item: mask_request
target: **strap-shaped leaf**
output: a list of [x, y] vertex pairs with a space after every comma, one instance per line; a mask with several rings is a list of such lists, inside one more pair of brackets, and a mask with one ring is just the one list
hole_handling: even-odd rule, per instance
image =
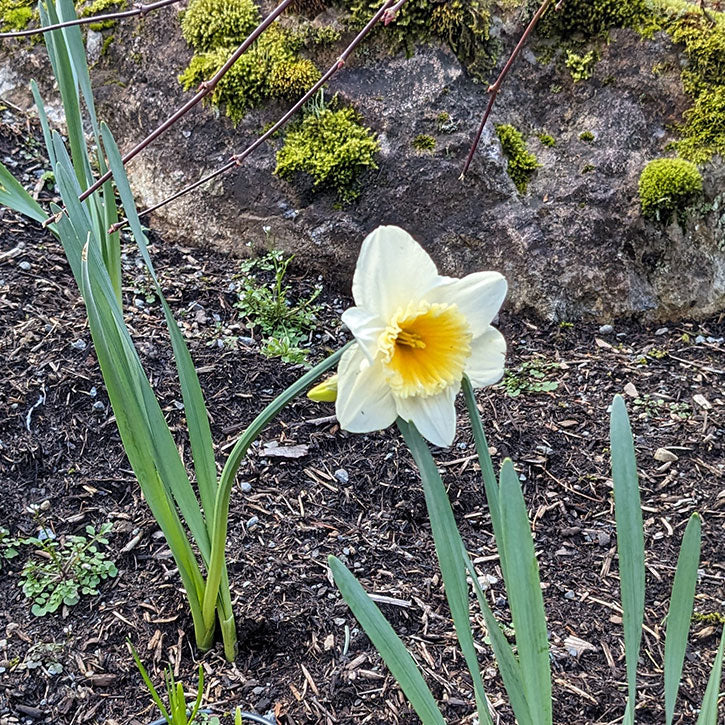
[[463, 545], [445, 488], [428, 446], [414, 425], [399, 418], [397, 424], [418, 466], [423, 484], [427, 508], [446, 594], [460, 647], [473, 682], [479, 720], [486, 723], [491, 723], [485, 692], [475, 649], [470, 622], [469, 596], [465, 566], [461, 558]]
[[718, 725], [718, 703], [721, 679], [722, 679], [723, 661], [725, 653], [725, 628], [723, 628], [721, 639], [717, 654], [713, 665], [697, 722], [697, 725]]
[[666, 725], [672, 724], [686, 649], [694, 601], [700, 555], [701, 537], [701, 521], [699, 515], [695, 513], [690, 518], [685, 531], [678, 558], [666, 626], [664, 665]]
[[446, 725], [437, 705], [416, 664], [400, 639], [391, 626], [354, 576], [337, 557], [329, 556], [328, 562], [336, 584], [346, 602], [396, 680], [413, 708], [424, 725]]
[[1, 204], [38, 222], [42, 222], [48, 217], [41, 207], [18, 181], [14, 177], [4, 165], [0, 162], [0, 204]]
[[465, 548], [462, 553], [463, 559], [473, 584], [475, 594], [482, 611], [495, 657], [518, 725], [533, 725], [529, 707], [523, 685], [519, 663], [509, 643], [489, 606], [484, 593], [479, 583], [475, 568]]
[[614, 490], [618, 556], [623, 617], [625, 652], [628, 686], [628, 703], [625, 715], [625, 725], [633, 724], [636, 695], [637, 666], [640, 650], [644, 612], [645, 582], [643, 523], [633, 438], [624, 400], [617, 394], [612, 405], [610, 426], [612, 473]]
[[516, 639], [522, 682], [534, 725], [551, 725], [552, 717], [551, 680], [549, 647], [546, 620], [537, 561], [526, 507], [518, 477], [511, 461], [507, 458], [502, 468], [499, 486], [502, 530], [507, 569], [505, 579]]

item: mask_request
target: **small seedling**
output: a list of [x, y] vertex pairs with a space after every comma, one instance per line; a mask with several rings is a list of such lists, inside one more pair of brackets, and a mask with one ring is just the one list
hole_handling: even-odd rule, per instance
[[11, 536], [9, 530], [4, 527], [0, 527], [0, 565], [3, 560], [9, 560], [15, 558], [18, 554], [21, 543], [18, 539]]
[[[319, 287], [310, 295], [293, 303], [291, 299], [291, 286], [285, 283], [285, 278], [292, 256], [286, 257], [280, 251], [272, 251], [261, 258], [244, 262], [240, 266], [240, 271], [244, 275], [235, 305], [241, 314], [246, 317], [251, 326], [259, 328], [266, 338], [261, 352], [270, 357], [280, 357], [287, 362], [304, 362], [307, 352], [299, 346], [315, 326], [320, 306], [315, 302], [321, 291]], [[261, 278], [271, 276], [271, 281], [265, 283]]]
[[547, 362], [539, 357], [521, 364], [517, 369], [505, 371], [502, 384], [507, 395], [511, 397], [516, 397], [523, 393], [531, 393], [550, 392], [556, 390], [559, 385], [558, 381], [548, 379], [549, 372], [560, 367], [557, 363]]
[[660, 418], [666, 419], [670, 418], [674, 420], [686, 420], [691, 417], [692, 413], [691, 406], [685, 402], [667, 401], [661, 398], [655, 397], [648, 394], [644, 394], [633, 401], [633, 405], [638, 412], [641, 419]]
[[77, 604], [81, 595], [97, 595], [100, 581], [109, 577], [115, 577], [118, 571], [114, 563], [101, 548], [108, 545], [107, 534], [111, 531], [112, 523], [104, 523], [97, 532], [91, 524], [85, 527], [87, 536], [65, 536], [60, 542], [49, 536], [47, 527], [42, 527], [38, 536], [21, 539], [19, 543], [36, 547], [41, 559], [28, 559], [22, 571], [20, 585], [26, 597], [33, 601], [31, 612], [39, 617], [55, 611], [63, 604], [70, 606]]

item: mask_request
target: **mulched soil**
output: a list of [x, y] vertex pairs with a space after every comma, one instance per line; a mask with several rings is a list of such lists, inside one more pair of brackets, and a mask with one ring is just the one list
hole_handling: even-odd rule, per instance
[[[309, 447], [301, 459], [268, 458], [257, 445], [242, 466], [230, 509], [229, 570], [239, 634], [239, 657], [227, 664], [218, 648], [201, 656], [194, 648], [190, 621], [171, 554], [144, 502], [123, 453], [91, 345], [82, 305], [59, 244], [38, 226], [0, 211], [0, 411], [0, 523], [17, 536], [34, 535], [38, 525], [28, 506], [46, 503], [43, 518], [59, 537], [82, 532], [86, 524], [114, 523], [109, 547], [120, 574], [101, 584], [100, 593], [53, 615], [35, 617], [18, 585], [24, 560], [37, 555], [30, 550], [2, 564], [0, 583], [0, 723], [142, 723], [158, 718], [131, 659], [126, 640], [134, 642], [157, 684], [167, 664], [193, 690], [199, 660], [206, 671], [205, 703], [219, 714], [236, 705], [262, 713], [272, 710], [282, 723], [413, 723], [417, 720], [333, 585], [325, 563], [328, 553], [341, 556], [370, 591], [385, 598], [381, 607], [414, 654], [450, 723], [473, 723], [472, 689], [455, 639], [436, 564], [421, 485], [411, 460], [394, 430], [363, 437], [341, 432], [328, 408], [299, 399], [263, 434], [262, 441]], [[698, 510], [704, 518], [703, 558], [696, 605], [698, 615], [722, 614], [725, 603], [724, 347], [724, 318], [665, 326], [620, 321], [608, 333], [597, 324], [545, 325], [502, 314], [500, 326], [510, 345], [508, 390], [537, 380], [517, 367], [534, 359], [558, 388], [510, 397], [502, 386], [480, 392], [479, 399], [496, 463], [509, 455], [518, 467], [534, 527], [551, 635], [556, 723], [615, 723], [623, 717], [625, 680], [608, 447], [608, 406], [616, 392], [626, 396], [636, 437], [646, 532], [648, 590], [637, 718], [640, 723], [662, 722], [663, 623], [680, 539], [690, 513]], [[302, 369], [264, 358], [233, 307], [238, 262], [207, 249], [184, 249], [154, 239], [153, 253], [172, 307], [182, 320], [211, 410], [220, 463], [241, 430], [262, 407], [299, 375]], [[461, 417], [455, 447], [436, 452], [464, 538], [485, 580], [498, 615], [506, 622], [506, 602], [468, 425]], [[133, 247], [126, 246], [127, 315], [144, 362], [181, 446], [185, 441], [183, 412], [159, 305], [145, 300], [146, 281]], [[693, 624], [677, 721], [693, 723], [719, 637], [719, 624], [701, 620]], [[32, 189], [45, 167], [25, 120], [5, 111], [0, 129], [0, 156]], [[316, 360], [346, 340], [337, 319], [350, 300], [325, 290], [320, 327], [311, 341]], [[488, 695], [501, 723], [513, 720], [477, 615], [475, 621]], [[292, 269], [293, 287], [303, 295], [318, 281]], [[42, 202], [51, 192], [36, 185]]]

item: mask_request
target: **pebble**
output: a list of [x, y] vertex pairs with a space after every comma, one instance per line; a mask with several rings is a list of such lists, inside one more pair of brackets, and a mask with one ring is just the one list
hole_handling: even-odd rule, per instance
[[334, 473], [334, 477], [341, 483], [346, 484], [349, 480], [349, 475], [346, 470], [341, 468], [342, 469], [337, 469]]
[[654, 336], [660, 336], [664, 335], [668, 332], [668, 328], [666, 327], [661, 327], [656, 330], [654, 334], [656, 335]]
[[70, 344], [70, 345], [73, 349], [81, 351], [86, 349], [87, 345], [87, 344], [83, 339], [79, 339], [74, 341]]
[[697, 337], [696, 335], [695, 342], [697, 344], [701, 344], [705, 342], [705, 337], [702, 335], [698, 335]]
[[574, 591], [570, 590], [569, 590], [564, 593], [565, 598], [572, 600], [575, 598], [575, 594]]
[[257, 526], [259, 522], [259, 518], [257, 516], [253, 516], [247, 521], [246, 525], [246, 529], [250, 530]]
[[248, 493], [252, 491], [252, 487], [250, 483], [246, 482], [242, 482], [240, 486], [243, 493]]
[[604, 334], [602, 335], [611, 334], [613, 331], [613, 326], [609, 324], [604, 324], [606, 325], [602, 325], [599, 329], [599, 334]]
[[21, 270], [25, 271], [29, 271], [31, 268], [31, 263], [27, 261], [21, 261], [18, 266], [19, 266]]
[[98, 410], [100, 411], [105, 409], [105, 408], [104, 404], [100, 401], [95, 401], [93, 404], [93, 409]]

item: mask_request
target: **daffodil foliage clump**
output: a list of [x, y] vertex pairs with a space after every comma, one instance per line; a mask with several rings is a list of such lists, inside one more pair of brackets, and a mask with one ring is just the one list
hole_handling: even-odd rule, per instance
[[553, 35], [566, 38], [576, 35], [588, 38], [602, 34], [614, 27], [628, 27], [636, 25], [646, 17], [649, 11], [646, 0], [566, 0], [558, 11], [553, 9], [557, 2], [552, 3], [550, 9], [542, 20], [539, 32], [543, 35]]
[[522, 194], [526, 192], [528, 184], [535, 171], [540, 165], [535, 155], [528, 151], [523, 135], [514, 126], [506, 124], [496, 125], [496, 132], [501, 144], [502, 150], [508, 161], [507, 171], [516, 186], [517, 190]]
[[377, 168], [374, 158], [379, 149], [379, 144], [373, 132], [361, 124], [359, 116], [354, 109], [349, 107], [336, 110], [327, 108], [308, 114], [297, 128], [288, 132], [283, 146], [277, 154], [277, 164], [275, 173], [287, 180], [297, 172], [307, 173], [313, 178], [315, 186], [335, 189], [341, 202], [350, 201], [359, 195], [357, 180], [360, 173], [367, 168]]
[[[494, 57], [487, 45], [489, 40], [490, 14], [488, 0], [416, 0], [403, 5], [395, 20], [383, 30], [393, 41], [394, 46], [403, 47], [411, 54], [415, 43], [436, 38], [448, 43], [461, 61], [474, 73], [489, 71]], [[345, 0], [345, 4], [350, 11], [354, 24], [363, 25], [380, 8], [379, 0]]]
[[[290, 31], [273, 26], [260, 36], [255, 45], [244, 54], [221, 79], [211, 95], [211, 104], [224, 109], [234, 123], [239, 122], [250, 109], [259, 105], [271, 97], [298, 98], [320, 78], [320, 72], [312, 61], [298, 56], [299, 41]], [[245, 39], [261, 20], [259, 9], [252, 0], [193, 0], [181, 21], [184, 38], [198, 51], [178, 78], [185, 90], [194, 89], [202, 82], [211, 78], [226, 62], [240, 43]]]
[[663, 221], [667, 221], [673, 213], [681, 213], [688, 204], [692, 202], [702, 190], [702, 177], [696, 166], [692, 163], [682, 159], [663, 159], [651, 160], [644, 169], [639, 179], [639, 195], [643, 215]]

